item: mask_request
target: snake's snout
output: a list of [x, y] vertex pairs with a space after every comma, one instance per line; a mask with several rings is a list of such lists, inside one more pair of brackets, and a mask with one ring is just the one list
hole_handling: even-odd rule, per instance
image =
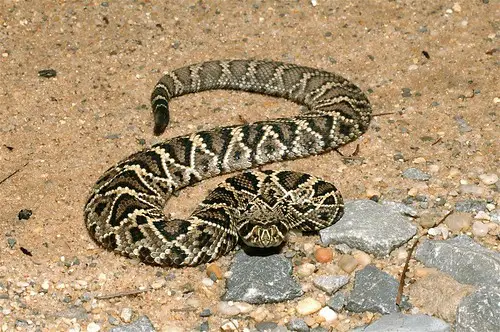
[[256, 225], [244, 236], [242, 236], [242, 239], [245, 244], [252, 247], [264, 248], [275, 247], [279, 246], [285, 241], [286, 234], [280, 231], [279, 227], [275, 225], [266, 226], [260, 225]]

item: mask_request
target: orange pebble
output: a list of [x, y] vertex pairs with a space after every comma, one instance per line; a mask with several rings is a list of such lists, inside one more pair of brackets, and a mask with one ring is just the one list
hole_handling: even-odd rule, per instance
[[318, 248], [317, 250], [316, 248], [314, 255], [317, 262], [323, 263], [327, 263], [333, 260], [333, 253], [332, 249], [328, 248]]
[[207, 276], [212, 279], [214, 275], [217, 278], [215, 279], [221, 280], [223, 277], [223, 273], [219, 266], [215, 263], [210, 263], [207, 267], [206, 272]]

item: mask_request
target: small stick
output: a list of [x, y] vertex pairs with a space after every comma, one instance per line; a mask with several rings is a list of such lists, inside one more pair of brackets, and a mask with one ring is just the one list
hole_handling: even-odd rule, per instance
[[439, 137], [436, 141], [431, 144], [431, 146], [433, 146], [440, 142], [441, 142], [442, 138], [443, 137]]
[[19, 172], [22, 168], [26, 167], [29, 163], [30, 162], [26, 162], [23, 166], [17, 169], [10, 174], [6, 177], [0, 181], [0, 185], [2, 184], [10, 178]]
[[149, 288], [147, 288], [143, 290], [135, 289], [137, 290], [128, 290], [114, 293], [103, 295], [96, 296], [95, 298], [101, 300], [109, 299], [113, 298], [129, 296], [133, 296], [150, 291], [152, 289], [148, 287]]
[[[400, 278], [398, 291], [396, 299], [396, 303], [399, 307], [401, 302], [404, 285], [404, 281], [409, 268], [409, 262], [412, 256], [414, 250], [422, 237], [420, 235], [410, 249]], [[454, 212], [454, 210], [451, 210], [444, 215], [436, 224], [435, 226], [437, 226], [443, 222], [444, 220]]]
[[383, 113], [374, 114], [371, 116], [375, 117], [388, 115], [397, 114], [396, 112], [387, 112]]

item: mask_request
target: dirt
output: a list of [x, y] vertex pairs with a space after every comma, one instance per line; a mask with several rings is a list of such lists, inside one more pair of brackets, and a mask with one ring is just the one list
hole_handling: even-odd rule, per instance
[[[126, 1], [120, 2], [3, 0], [0, 6], [0, 200], [0, 320], [3, 331], [17, 329], [66, 330], [71, 327], [83, 329], [93, 321], [106, 331], [116, 319], [121, 323], [129, 319], [119, 317], [123, 308], [133, 308], [133, 318], [146, 314], [160, 331], [176, 328], [195, 329], [204, 319], [198, 316], [202, 308], [212, 308], [214, 315], [207, 320], [214, 331], [227, 319], [216, 311], [224, 287], [223, 280], [210, 287], [203, 286], [204, 268], [173, 269], [147, 266], [103, 250], [90, 239], [83, 222], [82, 209], [91, 186], [108, 167], [130, 154], [159, 140], [153, 136], [149, 100], [152, 87], [165, 71], [193, 63], [221, 58], [272, 59], [316, 67], [338, 73], [354, 81], [368, 94], [375, 116], [366, 135], [339, 150], [347, 156], [360, 147], [354, 162], [347, 163], [338, 152], [271, 166], [313, 173], [336, 183], [346, 199], [363, 198], [376, 194], [383, 199], [402, 201], [409, 193], [425, 195], [432, 203], [438, 196], [447, 200], [445, 208], [451, 209], [455, 201], [472, 198], [500, 205], [498, 187], [480, 182], [480, 174], [500, 174], [498, 113], [500, 102], [498, 81], [500, 8], [497, 1], [318, 1], [316, 7], [309, 1], [213, 1]], [[295, 114], [299, 107], [277, 99], [241, 93], [209, 92], [179, 98], [171, 103], [172, 123], [162, 139], [217, 126]], [[185, 191], [168, 207], [175, 208], [175, 215], [186, 215], [221, 178], [214, 179]], [[263, 319], [283, 324], [292, 316], [296, 301], [284, 304], [262, 306], [272, 314]], [[109, 300], [96, 300], [93, 296], [146, 287], [162, 279], [160, 288], [134, 296], [119, 297]], [[371, 316], [343, 313], [333, 327], [342, 331], [369, 321]], [[400, 177], [403, 170], [415, 166], [433, 176], [425, 185]], [[255, 326], [260, 317], [238, 316], [239, 329]], [[499, 250], [493, 234], [477, 240]], [[29, 220], [18, 220], [18, 212], [23, 209], [33, 210]], [[459, 186], [468, 183], [477, 187], [473, 193], [460, 192]], [[39, 70], [55, 69], [56, 77], [40, 77]], [[66, 312], [75, 306], [85, 309], [74, 318]], [[217, 262], [226, 272], [231, 256]], [[404, 161], [394, 160], [397, 153], [402, 154]]]

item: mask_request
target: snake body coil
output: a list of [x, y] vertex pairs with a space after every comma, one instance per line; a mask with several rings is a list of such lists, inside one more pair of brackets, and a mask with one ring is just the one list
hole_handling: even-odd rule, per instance
[[277, 161], [294, 159], [323, 153], [356, 139], [367, 129], [371, 118], [371, 107], [366, 97], [357, 86], [337, 75], [312, 68], [271, 61], [230, 60], [205, 62], [177, 69], [165, 75], [154, 88], [152, 102], [156, 134], [162, 133], [168, 124], [169, 116], [168, 103], [172, 98], [191, 93], [219, 89], [246, 91], [284, 98], [306, 107], [308, 111], [294, 117], [216, 128], [173, 138], [132, 155], [106, 171], [94, 187], [85, 207], [85, 223], [92, 237], [106, 248], [130, 257], [136, 257], [147, 263], [171, 266], [196, 265], [214, 260], [232, 250], [239, 239], [251, 246], [266, 247], [280, 245], [290, 228], [312, 232], [333, 224], [343, 215], [342, 198], [333, 185], [311, 175], [288, 171], [249, 171], [230, 178], [217, 187], [198, 207], [187, 220], [169, 219], [163, 213], [164, 205], [173, 192], [204, 179]]

